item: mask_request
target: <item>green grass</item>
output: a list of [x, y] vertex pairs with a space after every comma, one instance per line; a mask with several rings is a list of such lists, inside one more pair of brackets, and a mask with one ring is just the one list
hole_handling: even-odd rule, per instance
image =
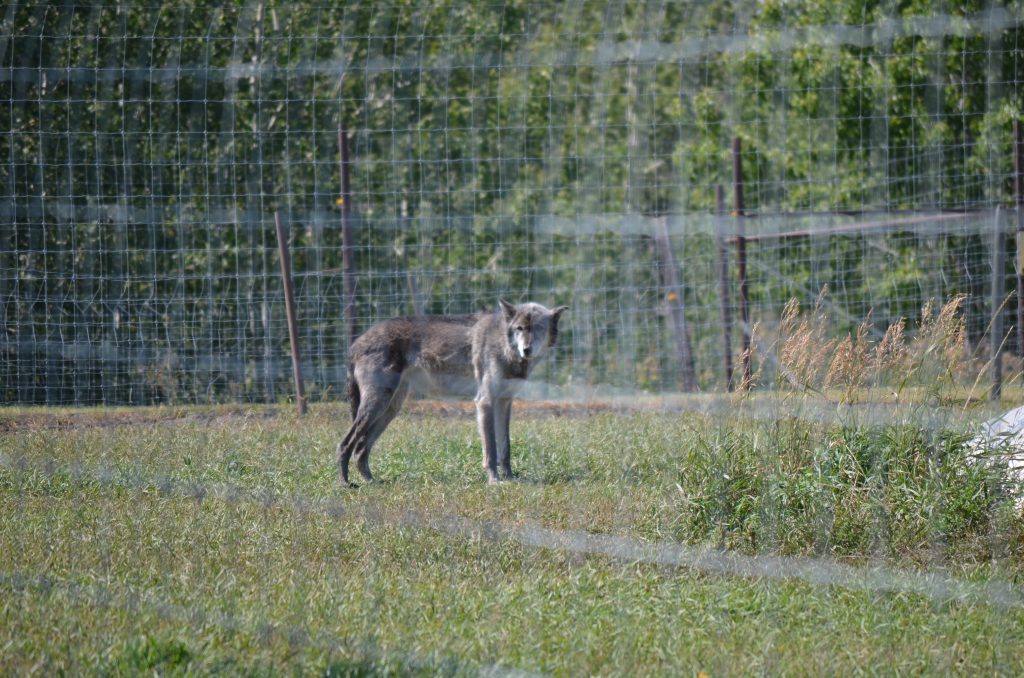
[[[524, 481], [490, 488], [484, 482], [473, 418], [405, 415], [383, 436], [371, 464], [383, 482], [344, 492], [337, 484], [332, 452], [347, 424], [347, 407], [319, 406], [303, 421], [282, 410], [270, 416], [242, 409], [99, 411], [6, 411], [32, 424], [0, 428], [0, 674], [145, 674], [462, 675], [505, 670], [567, 675], [904, 674], [1024, 673], [1024, 609], [990, 602], [820, 585], [794, 579], [741, 577], [526, 545], [485, 528], [531, 526], [727, 548], [737, 553], [794, 555], [931, 572], [974, 582], [1018, 582], [1024, 575], [1024, 523], [1013, 501], [1019, 489], [995, 468], [966, 464], [957, 432], [925, 432], [909, 427], [838, 427], [783, 418], [769, 423], [722, 415], [645, 413], [518, 417], [513, 424], [514, 465]], [[463, 535], [422, 526], [429, 517], [457, 517], [482, 528]]]

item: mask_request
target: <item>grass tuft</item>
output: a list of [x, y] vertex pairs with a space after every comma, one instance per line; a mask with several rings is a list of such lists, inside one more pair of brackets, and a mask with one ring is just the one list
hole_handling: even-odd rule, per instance
[[[332, 453], [348, 422], [341, 406], [316, 406], [305, 419], [286, 412], [205, 417], [141, 410], [138, 425], [118, 412], [115, 425], [105, 425], [101, 413], [65, 414], [90, 425], [10, 427], [0, 439], [0, 673], [151, 674], [463, 675], [509, 671], [556, 674], [775, 675], [883, 673], [945, 674], [1024, 673], [1024, 611], [1018, 607], [898, 589], [860, 589], [809, 581], [733, 575], [529, 544], [502, 536], [517, 527], [613, 536], [637, 542], [711, 546], [757, 557], [798, 556], [862, 567], [884, 566], [1000, 586], [1024, 579], [1024, 521], [1015, 503], [1021, 488], [997, 466], [967, 463], [963, 444], [971, 431], [807, 418], [784, 397], [772, 418], [754, 416], [757, 398], [737, 401], [726, 411], [706, 413], [596, 409], [565, 417], [517, 412], [513, 420], [514, 465], [523, 480], [497, 487], [485, 485], [473, 417], [405, 414], [384, 434], [371, 462], [382, 482], [347, 491], [338, 487]], [[907, 346], [898, 327], [871, 349], [854, 335], [849, 355], [876, 363], [879, 351], [897, 360]], [[936, 320], [934, 336], [955, 337], [955, 322]], [[828, 378], [822, 362], [797, 374]]]

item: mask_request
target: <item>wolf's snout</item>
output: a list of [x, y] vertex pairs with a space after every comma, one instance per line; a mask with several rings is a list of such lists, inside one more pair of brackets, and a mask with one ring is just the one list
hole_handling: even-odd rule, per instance
[[523, 357], [529, 357], [531, 353], [531, 349], [532, 350], [530, 346], [526, 346], [521, 349], [521, 350]]

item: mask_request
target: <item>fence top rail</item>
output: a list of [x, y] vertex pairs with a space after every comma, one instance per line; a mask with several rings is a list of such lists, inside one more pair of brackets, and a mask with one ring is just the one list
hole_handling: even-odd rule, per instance
[[[741, 238], [746, 241], [778, 240], [797, 237], [826, 236], [884, 230], [898, 229], [940, 222], [947, 222], [979, 217], [987, 213], [999, 220], [999, 208], [993, 210], [967, 211], [909, 216], [890, 219], [859, 221], [829, 227], [803, 228], [784, 231], [753, 233], [748, 235], [735, 233], [725, 236], [726, 241], [734, 242]], [[752, 218], [749, 216], [733, 215], [733, 218]], [[782, 217], [786, 215], [779, 214], [772, 216]], [[1005, 224], [1000, 223], [1000, 228], [1005, 228]]]

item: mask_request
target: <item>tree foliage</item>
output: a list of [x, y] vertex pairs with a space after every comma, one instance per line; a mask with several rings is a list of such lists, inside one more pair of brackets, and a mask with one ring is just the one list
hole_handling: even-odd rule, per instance
[[[669, 331], [659, 307], [659, 268], [650, 235], [624, 226], [640, 218], [675, 218], [691, 319], [699, 328], [716, 322], [717, 290], [708, 283], [715, 241], [684, 217], [714, 213], [716, 184], [730, 185], [730, 143], [735, 136], [743, 142], [748, 211], [960, 210], [1006, 205], [1011, 196], [1010, 124], [1021, 115], [1024, 65], [1019, 2], [948, 2], [937, 18], [930, 3], [830, 2], [503, 2], [280, 3], [195, 1], [179, 3], [78, 4], [10, 3], [0, 18], [0, 113], [10, 131], [0, 136], [0, 247], [5, 399], [59, 401], [274, 398], [286, 373], [279, 365], [286, 336], [281, 326], [272, 213], [279, 209], [290, 226], [308, 352], [317, 356], [314, 381], [326, 390], [344, 382], [340, 266], [338, 126], [350, 129], [361, 326], [398, 312], [460, 312], [493, 305], [497, 295], [557, 297], [584, 309], [573, 329], [585, 379], [655, 387], [673, 386]], [[911, 316], [926, 296], [969, 292], [985, 262], [983, 248], [967, 234], [930, 244], [941, 269], [938, 282], [915, 261], [917, 238], [900, 237], [883, 281], [864, 274], [864, 238], [833, 238], [823, 261], [807, 253], [821, 247], [807, 240], [765, 253], [754, 301], [778, 308], [788, 295], [816, 295], [822, 285], [843, 289], [851, 321], [882, 305], [882, 322]], [[703, 335], [705, 384], [711, 380], [718, 335]]]

